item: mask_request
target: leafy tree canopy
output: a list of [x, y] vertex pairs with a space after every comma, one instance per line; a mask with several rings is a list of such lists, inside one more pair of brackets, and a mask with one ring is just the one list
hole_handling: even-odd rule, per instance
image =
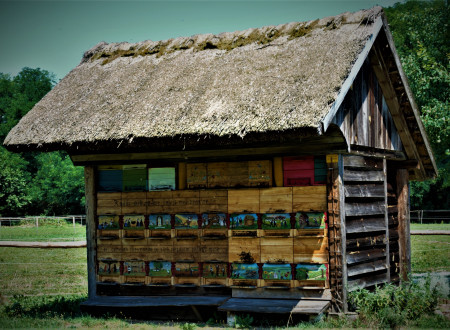
[[385, 10], [397, 50], [400, 56], [403, 67], [418, 106], [421, 110], [421, 116], [433, 149], [439, 171], [438, 177], [434, 180], [423, 182], [414, 182], [411, 186], [411, 203], [413, 208], [420, 209], [448, 209], [450, 205], [450, 111], [449, 103], [450, 97], [450, 83], [449, 66], [450, 54], [449, 31], [450, 13], [448, 5], [442, 0], [434, 1], [409, 1], [403, 4], [399, 3]]
[[[8, 152], [4, 147], [0, 145], [0, 216], [14, 216], [44, 214], [48, 215], [53, 214], [84, 214], [84, 188], [83, 169], [79, 167], [74, 167], [70, 159], [64, 152], [42, 153], [30, 152], [19, 154]], [[0, 140], [2, 144], [10, 129], [15, 126], [22, 117], [43, 97], [51, 90], [55, 83], [54, 75], [45, 70], [24, 67], [15, 77], [0, 73]]]

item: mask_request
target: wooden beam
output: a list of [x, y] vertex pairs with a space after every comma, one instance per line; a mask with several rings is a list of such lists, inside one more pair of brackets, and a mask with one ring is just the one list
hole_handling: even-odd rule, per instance
[[409, 182], [408, 171], [405, 169], [399, 169], [396, 176], [397, 184], [398, 208], [398, 217], [399, 223], [398, 227], [399, 239], [400, 267], [400, 276], [402, 280], [407, 281], [408, 279], [408, 275], [411, 271], [411, 247], [410, 234], [409, 193], [408, 180]]
[[283, 162], [282, 157], [274, 157], [273, 160], [273, 171], [274, 183], [275, 187], [283, 187]]
[[294, 145], [288, 145], [269, 147], [241, 148], [227, 149], [196, 150], [184, 151], [156, 152], [130, 153], [108, 154], [95, 154], [71, 155], [72, 162], [76, 165], [82, 165], [82, 166], [108, 163], [109, 164], [118, 164], [146, 162], [153, 160], [164, 160], [168, 162], [189, 162], [206, 160], [211, 161], [236, 159], [243, 160], [243, 156], [247, 159], [257, 159], [271, 157], [306, 155], [323, 155], [347, 150], [346, 142], [344, 137], [326, 137], [324, 136], [306, 139], [299, 139], [298, 143]]
[[388, 209], [387, 188], [387, 163], [386, 159], [383, 159], [383, 163], [384, 185], [384, 195], [385, 211], [384, 210], [386, 234], [385, 240], [386, 252], [387, 274], [387, 282], [390, 282], [390, 260], [389, 247], [390, 249], [389, 240], [390, 240], [389, 235], [389, 226]]
[[88, 282], [88, 298], [93, 300], [96, 296], [96, 225], [95, 221], [96, 213], [96, 191], [95, 187], [96, 175], [95, 167], [91, 166], [86, 166], [84, 170], [85, 178], [85, 196], [86, 218], [86, 229], [87, 251], [87, 260]]
[[356, 60], [348, 76], [341, 87], [340, 91], [335, 101], [332, 105], [328, 113], [322, 122], [323, 127], [323, 131], [327, 131], [328, 128], [340, 107], [348, 91], [351, 87], [371, 49], [383, 25], [382, 19], [378, 18], [373, 25], [373, 33], [367, 41], [363, 49]]
[[184, 162], [180, 162], [178, 165], [178, 190], [182, 190], [186, 189], [187, 182], [186, 163]]
[[347, 263], [346, 240], [346, 228], [345, 205], [344, 176], [344, 156], [341, 154], [339, 154], [338, 162], [339, 176], [339, 206], [340, 222], [341, 242], [342, 268], [342, 297], [343, 311], [345, 314], [348, 310], [347, 301], [347, 288], [348, 284]]

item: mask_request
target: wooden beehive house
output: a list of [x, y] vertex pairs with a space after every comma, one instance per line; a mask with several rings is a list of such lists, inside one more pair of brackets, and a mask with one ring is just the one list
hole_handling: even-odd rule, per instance
[[203, 318], [205, 311], [317, 314], [331, 307], [336, 311], [347, 312], [347, 293], [355, 289], [404, 280], [410, 268], [408, 180], [422, 180], [436, 176], [436, 165], [417, 108], [399, 61], [386, 20], [380, 7], [304, 23], [293, 23], [218, 35], [202, 35], [156, 42], [100, 44], [85, 53], [81, 63], [29, 112], [8, 135], [4, 144], [11, 150], [67, 150], [74, 164], [85, 166], [86, 189], [89, 299], [83, 306], [88, 311], [95, 308], [116, 309], [152, 307], [146, 311], [154, 318], [187, 308], [188, 312], [179, 317]]

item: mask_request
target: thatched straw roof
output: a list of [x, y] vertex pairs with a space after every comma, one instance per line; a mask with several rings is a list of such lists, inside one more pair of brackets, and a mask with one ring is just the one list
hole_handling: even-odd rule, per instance
[[337, 96], [355, 61], [373, 32], [374, 21], [382, 12], [380, 7], [303, 23], [292, 23], [217, 35], [199, 35], [154, 42], [99, 44], [86, 52], [80, 64], [55, 86], [20, 122], [7, 136], [4, 144], [10, 147], [19, 146], [37, 147], [58, 146], [63, 149], [82, 143], [122, 142], [129, 143], [135, 139], [149, 139], [182, 136], [245, 137], [251, 133], [282, 132], [308, 127], [320, 132], [321, 123]]

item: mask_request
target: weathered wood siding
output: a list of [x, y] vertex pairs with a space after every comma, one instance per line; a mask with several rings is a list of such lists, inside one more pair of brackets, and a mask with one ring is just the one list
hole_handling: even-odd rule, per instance
[[334, 124], [338, 125], [346, 138], [347, 142], [351, 145], [381, 149], [402, 151], [402, 144], [383, 94], [375, 74], [372, 69], [368, 60], [366, 60], [355, 80], [352, 87], [347, 94], [333, 121]]
[[[366, 158], [358, 156], [344, 156], [343, 161], [343, 175], [342, 179], [344, 196], [340, 199], [345, 203], [343, 209], [345, 214], [341, 215], [345, 222], [345, 259], [347, 271], [347, 286], [349, 291], [372, 286], [378, 284], [390, 282], [392, 267], [396, 257], [390, 255], [390, 234], [388, 222], [390, 217], [394, 221], [396, 209], [388, 207], [391, 202], [388, 196], [387, 170], [386, 161], [382, 159]], [[393, 250], [395, 244], [393, 240]]]

